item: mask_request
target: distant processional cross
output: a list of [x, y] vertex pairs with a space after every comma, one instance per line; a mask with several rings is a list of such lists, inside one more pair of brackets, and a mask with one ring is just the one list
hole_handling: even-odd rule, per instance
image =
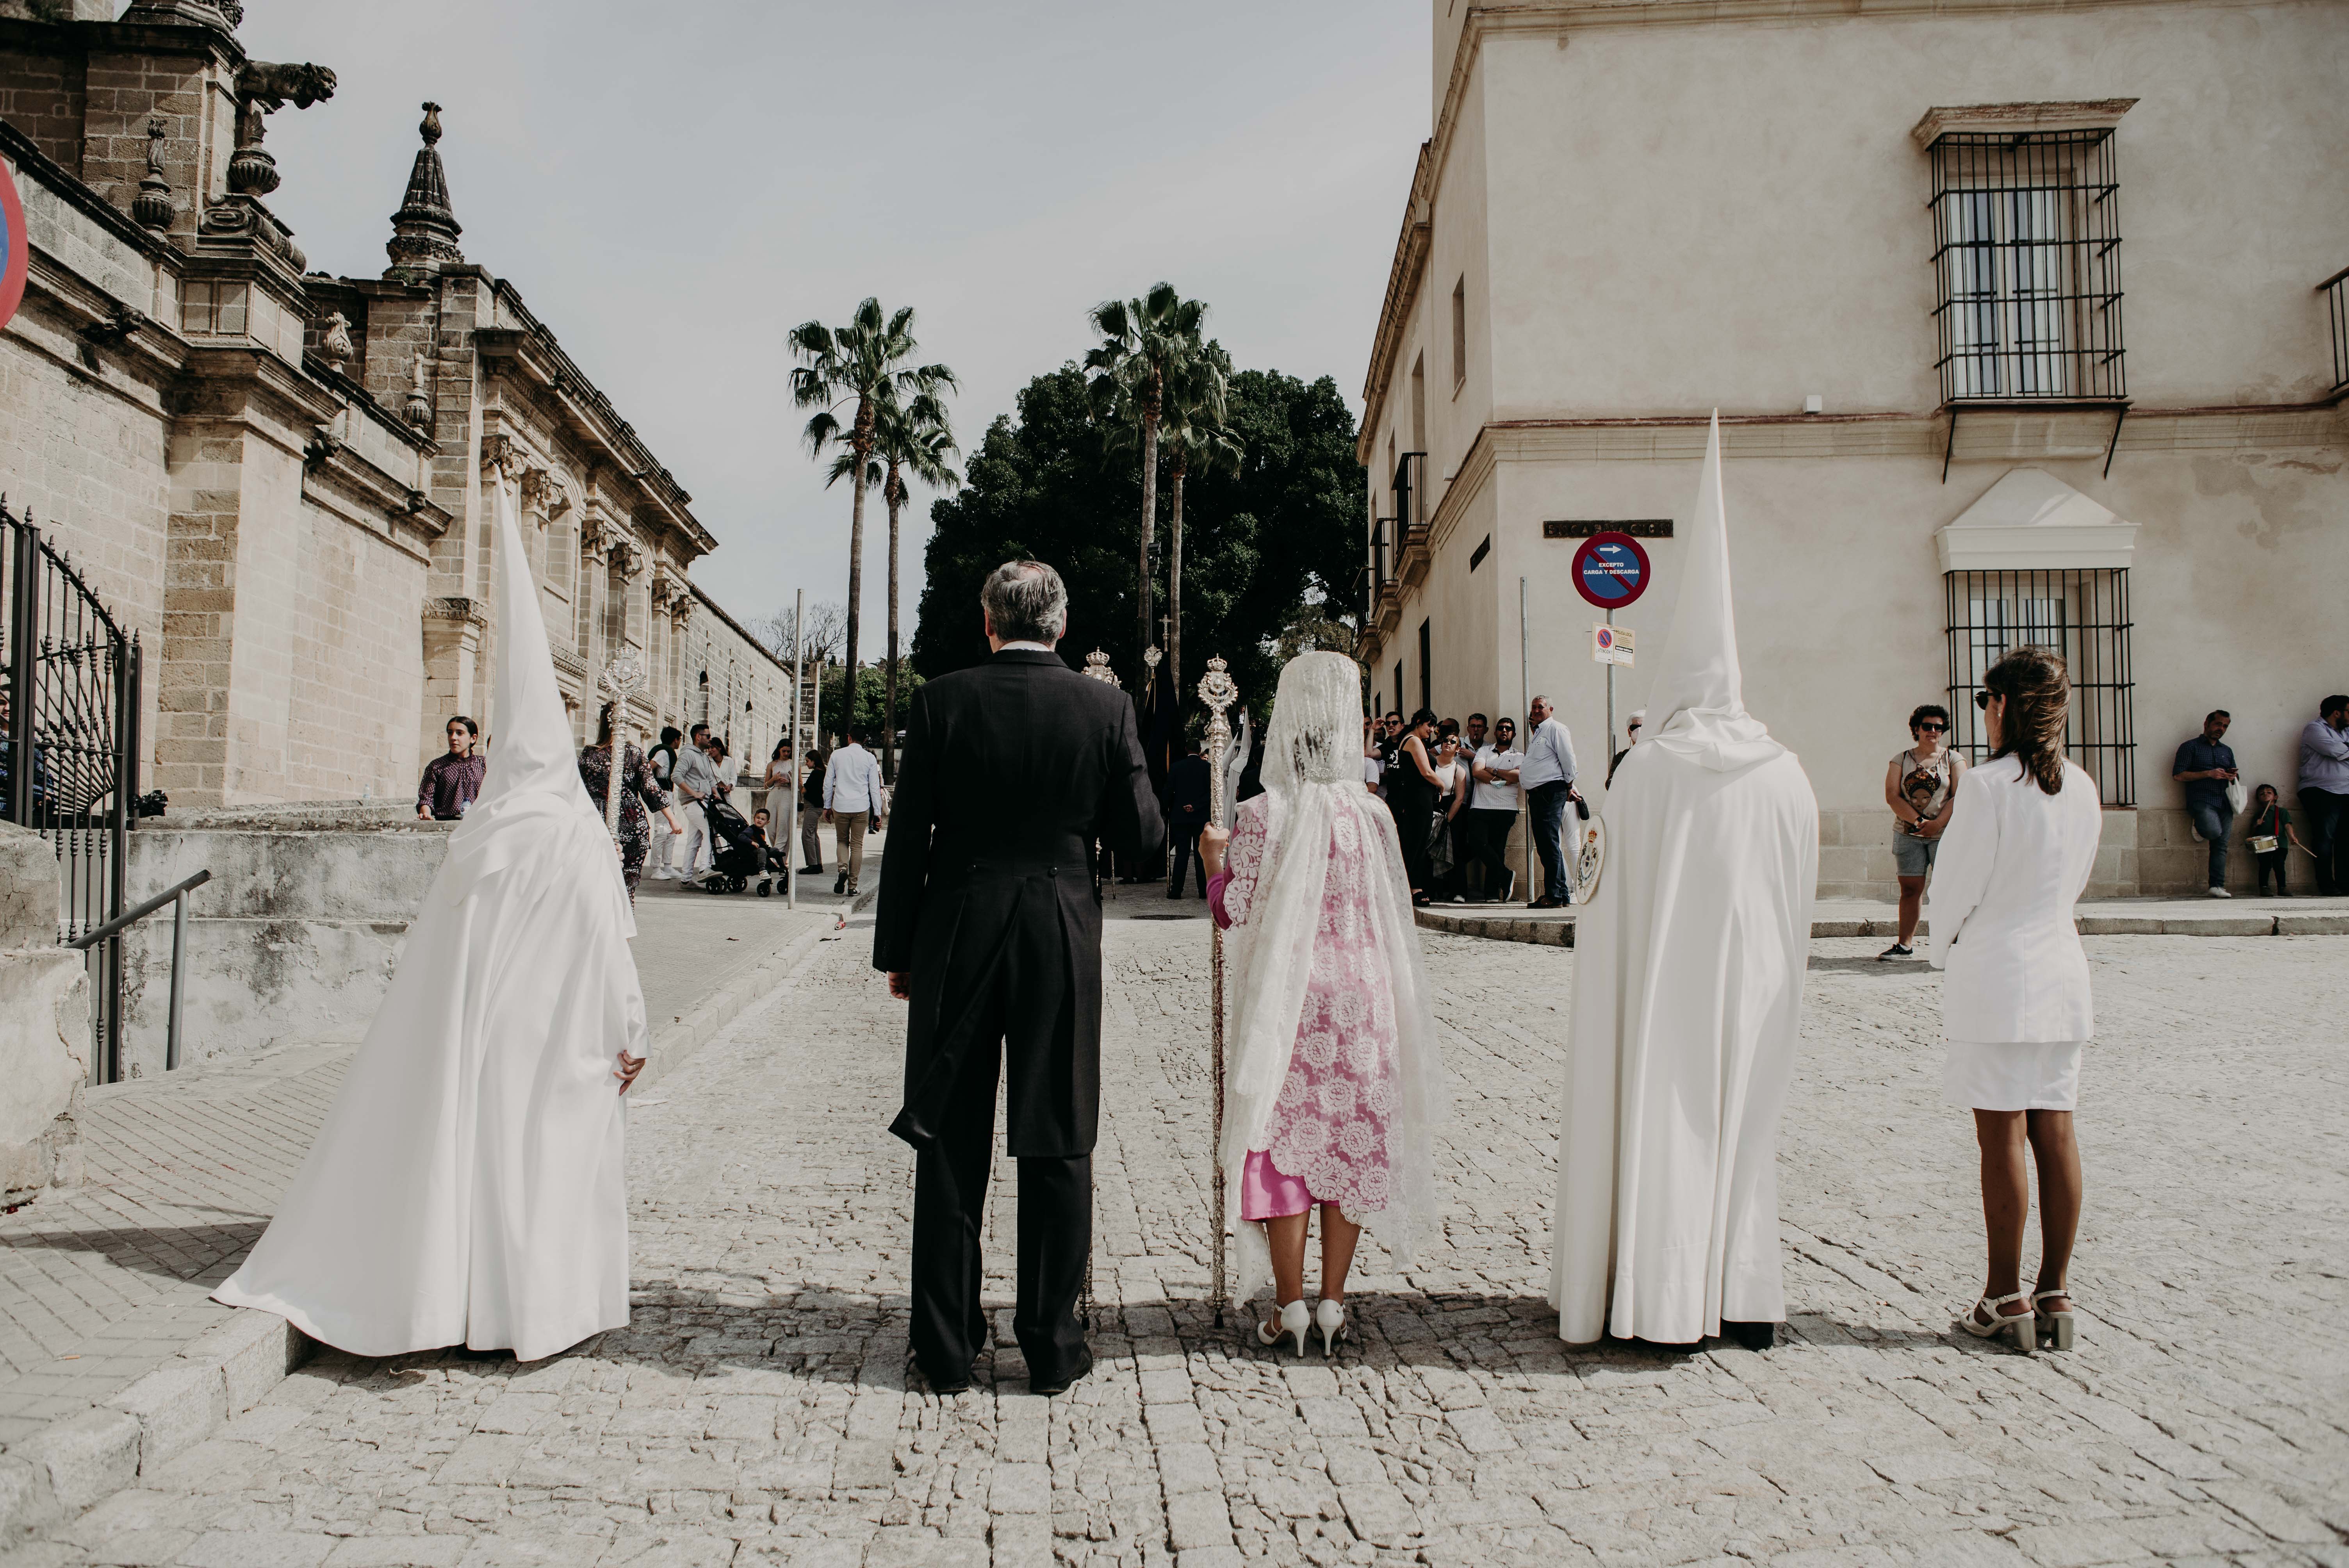
[[625, 769], [625, 756], [628, 736], [627, 705], [632, 696], [646, 684], [646, 670], [633, 653], [624, 652], [607, 663], [597, 682], [599, 691], [613, 704], [613, 722], [605, 808], [607, 828], [616, 841], [619, 836], [620, 780]]

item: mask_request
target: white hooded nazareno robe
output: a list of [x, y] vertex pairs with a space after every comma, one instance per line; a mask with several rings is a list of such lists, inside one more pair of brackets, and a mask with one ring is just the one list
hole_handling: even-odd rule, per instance
[[1605, 798], [1609, 863], [1596, 900], [1578, 918], [1550, 1296], [1566, 1342], [1586, 1345], [1608, 1336], [1682, 1345], [1720, 1334], [1722, 1322], [1775, 1323], [1785, 1316], [1775, 1174], [1775, 1131], [1797, 1044], [1817, 859], [1816, 800], [1797, 759], [1744, 709], [1726, 547], [1716, 418], [1687, 542], [1683, 584], [1647, 710], [1662, 717], [1625, 757]]
[[611, 834], [585, 788], [511, 500], [496, 486], [498, 702], [484, 789], [450, 836], [447, 856], [408, 935], [395, 975], [315, 1143], [261, 1242], [213, 1299], [279, 1314], [318, 1341], [376, 1357], [460, 1344], [537, 1360], [628, 1321], [628, 1255], [623, 1163], [625, 1120], [616, 1057], [647, 1052], [646, 1013], [629, 944], [636, 931]]

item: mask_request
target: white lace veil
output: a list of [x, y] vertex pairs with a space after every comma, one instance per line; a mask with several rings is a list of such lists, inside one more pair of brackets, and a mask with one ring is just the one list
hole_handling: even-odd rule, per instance
[[1397, 1047], [1396, 1109], [1388, 1125], [1390, 1205], [1380, 1212], [1346, 1215], [1369, 1228], [1405, 1268], [1437, 1223], [1432, 1141], [1446, 1104], [1430, 997], [1393, 822], [1382, 805], [1364, 789], [1361, 775], [1361, 674], [1358, 664], [1341, 653], [1316, 652], [1300, 655], [1283, 667], [1261, 767], [1267, 823], [1263, 859], [1245, 919], [1229, 932], [1225, 1130], [1219, 1157], [1226, 1171], [1226, 1223], [1237, 1244], [1228, 1277], [1234, 1304], [1247, 1303], [1270, 1277], [1270, 1258], [1260, 1226], [1239, 1220], [1241, 1175], [1248, 1151], [1264, 1147], [1302, 1016], [1328, 882], [1336, 824], [1347, 818], [1372, 851], [1373, 872], [1362, 888], [1336, 890], [1341, 897], [1359, 897], [1392, 982]]

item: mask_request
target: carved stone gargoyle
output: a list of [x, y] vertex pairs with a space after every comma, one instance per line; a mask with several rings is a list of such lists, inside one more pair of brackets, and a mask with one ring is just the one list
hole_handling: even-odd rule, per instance
[[337, 82], [333, 70], [313, 64], [276, 64], [255, 61], [245, 64], [237, 79], [238, 119], [237, 145], [227, 171], [230, 191], [236, 195], [263, 196], [275, 190], [281, 181], [272, 157], [263, 147], [266, 115], [291, 102], [299, 109], [332, 98]]

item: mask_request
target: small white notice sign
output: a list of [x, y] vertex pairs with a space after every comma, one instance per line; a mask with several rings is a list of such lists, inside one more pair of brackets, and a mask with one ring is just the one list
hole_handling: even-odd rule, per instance
[[1591, 655], [1593, 662], [1630, 667], [1634, 663], [1634, 633], [1628, 628], [1595, 623], [1592, 627]]

